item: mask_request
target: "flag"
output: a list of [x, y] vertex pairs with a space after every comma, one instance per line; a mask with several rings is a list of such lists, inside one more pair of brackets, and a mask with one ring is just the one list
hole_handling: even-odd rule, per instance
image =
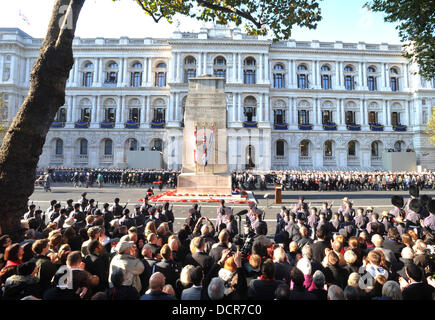
[[206, 135], [205, 128], [203, 128], [203, 154], [202, 159], [205, 167], [206, 165], [207, 167], [207, 150], [206, 139]]
[[19, 15], [25, 23], [30, 26], [30, 24], [29, 20], [21, 11], [20, 9], [19, 11]]
[[197, 164], [197, 128], [195, 125], [194, 132], [194, 146], [193, 153], [194, 159], [194, 163]]
[[207, 157], [206, 161], [208, 164], [208, 159], [209, 155], [208, 150], [212, 150], [212, 146], [214, 138], [214, 127], [212, 127], [209, 139], [208, 148], [206, 157]]

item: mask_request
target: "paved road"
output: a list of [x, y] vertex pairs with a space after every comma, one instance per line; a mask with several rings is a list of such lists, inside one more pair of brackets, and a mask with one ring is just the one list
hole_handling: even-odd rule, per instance
[[[308, 191], [304, 192], [290, 191], [284, 191], [282, 195], [283, 204], [274, 204], [274, 190], [268, 190], [266, 191], [253, 191], [258, 203], [258, 207], [266, 211], [265, 219], [268, 224], [269, 235], [275, 232], [276, 214], [281, 206], [291, 207], [297, 200], [299, 195], [303, 195], [308, 203], [312, 206], [320, 207], [322, 202], [326, 201], [332, 205], [332, 210], [335, 211], [342, 203], [343, 197], [348, 197], [353, 203], [353, 208], [372, 206], [379, 212], [386, 210], [391, 208], [391, 194], [397, 194], [401, 195], [406, 199], [409, 193], [402, 191], [393, 192], [379, 191], [345, 192], [330, 192]], [[61, 202], [62, 205], [66, 205], [66, 200], [71, 198], [75, 201], [81, 198], [81, 193], [86, 191], [88, 194], [87, 199], [94, 199], [99, 202], [100, 209], [104, 202], [112, 203], [115, 197], [120, 198], [121, 204], [129, 203], [128, 207], [132, 210], [138, 199], [142, 198], [148, 188], [120, 188], [116, 186], [105, 186], [100, 189], [96, 187], [90, 188], [74, 188], [69, 184], [54, 184], [52, 188], [52, 192], [44, 192], [43, 188], [35, 186], [35, 190], [30, 199], [32, 201], [43, 210], [49, 207], [49, 202], [54, 199]], [[192, 205], [188, 203], [182, 204], [174, 203], [174, 213], [176, 220], [174, 227], [176, 232], [183, 223], [187, 215], [187, 211]], [[204, 203], [199, 205], [201, 206], [201, 213], [215, 221], [218, 204], [214, 203]], [[247, 208], [247, 205], [239, 204], [234, 204], [234, 213]], [[435, 190], [423, 191], [420, 194], [428, 194], [435, 198]], [[163, 188], [162, 192], [168, 191]], [[264, 196], [269, 195], [266, 200]]]

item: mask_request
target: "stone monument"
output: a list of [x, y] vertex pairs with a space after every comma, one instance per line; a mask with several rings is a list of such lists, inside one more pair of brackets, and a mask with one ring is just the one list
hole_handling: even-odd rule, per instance
[[231, 178], [228, 168], [227, 135], [227, 120], [226, 97], [224, 89], [224, 78], [215, 77], [210, 75], [204, 75], [189, 79], [189, 90], [185, 105], [184, 124], [182, 170], [178, 178], [177, 193], [231, 195], [232, 191]]

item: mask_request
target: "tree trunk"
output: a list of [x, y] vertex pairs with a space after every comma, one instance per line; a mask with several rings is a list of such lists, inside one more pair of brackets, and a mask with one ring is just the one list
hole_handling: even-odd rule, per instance
[[14, 240], [20, 236], [21, 228], [20, 220], [25, 211], [29, 197], [34, 192], [35, 173], [47, 134], [58, 109], [65, 104], [65, 86], [74, 62], [72, 48], [72, 43], [79, 15], [85, 0], [56, 0], [46, 35], [30, 76], [30, 88], [27, 96], [7, 132], [0, 150], [0, 225], [2, 234], [9, 234]]

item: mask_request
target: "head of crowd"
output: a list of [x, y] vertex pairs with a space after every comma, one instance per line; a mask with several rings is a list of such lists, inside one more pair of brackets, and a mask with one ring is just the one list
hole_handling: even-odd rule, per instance
[[[179, 207], [175, 208], [168, 202], [151, 204], [145, 195], [139, 204], [129, 205], [116, 198], [112, 202], [101, 205], [85, 191], [78, 200], [52, 201], [47, 209], [42, 210], [31, 203], [22, 217], [22, 233], [18, 240], [4, 233], [0, 237], [0, 276], [2, 300], [279, 300], [433, 300], [435, 287], [434, 242], [435, 220], [435, 201], [428, 195], [420, 193], [421, 189], [413, 183], [408, 190], [409, 196], [392, 195], [390, 210], [379, 212], [372, 206], [354, 208], [350, 197], [345, 197], [335, 211], [327, 201], [318, 207], [310, 207], [301, 195], [296, 203], [288, 207], [283, 206], [276, 214], [276, 230], [270, 230], [265, 220], [265, 212], [251, 201], [245, 210], [236, 212], [222, 199], [216, 212], [216, 219], [211, 219], [201, 214], [201, 208], [196, 202], [191, 208]], [[184, 222], [175, 230], [175, 215]]]

